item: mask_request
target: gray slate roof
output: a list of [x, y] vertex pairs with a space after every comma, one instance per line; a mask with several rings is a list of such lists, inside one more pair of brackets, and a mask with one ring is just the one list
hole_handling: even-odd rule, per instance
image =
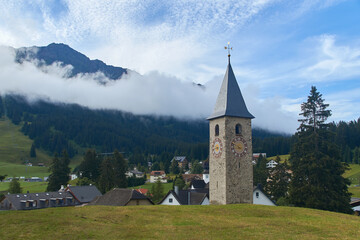
[[200, 180], [194, 179], [193, 181], [192, 179], [191, 186], [196, 189], [202, 188], [205, 188], [206, 184], [204, 180]]
[[108, 192], [102, 196], [100, 196], [94, 199], [90, 204], [91, 205], [100, 205], [119, 206], [124, 206], [131, 200], [147, 200], [153, 204], [151, 200], [147, 197], [144, 195], [133, 189], [114, 188], [114, 189]]
[[177, 193], [173, 190], [170, 190], [167, 195], [163, 198], [159, 204], [161, 204], [166, 198], [169, 194], [172, 194], [177, 200], [181, 205], [200, 205], [207, 196], [209, 199], [209, 189], [204, 189], [206, 188], [202, 189], [197, 189], [179, 190], [179, 194], [175, 194]]
[[232, 69], [230, 62], [229, 62], [226, 73], [223, 80], [222, 84], [215, 106], [214, 110], [211, 116], [207, 118], [209, 120], [225, 116], [248, 118], [252, 119], [254, 116], [249, 112], [247, 108], [239, 87]]
[[4, 196], [4, 200], [6, 197], [12, 205], [14, 209], [18, 210], [22, 209], [21, 205], [21, 201], [35, 201], [35, 200], [39, 202], [41, 200], [60, 199], [73, 197], [72, 196], [71, 194], [67, 192], [41, 192], [43, 193], [39, 193], [13, 194], [8, 194]]
[[100, 191], [98, 190], [96, 186], [92, 185], [88, 186], [70, 186], [66, 188], [66, 191], [70, 191], [79, 202], [84, 203], [88, 203], [92, 201], [95, 197], [100, 196], [102, 195]]

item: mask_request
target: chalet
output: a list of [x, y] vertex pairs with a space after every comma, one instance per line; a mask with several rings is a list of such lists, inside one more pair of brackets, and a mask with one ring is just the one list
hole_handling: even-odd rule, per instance
[[0, 202], [0, 210], [30, 210], [46, 208], [53, 207], [57, 207], [74, 206], [80, 204], [74, 196], [68, 192], [45, 192], [43, 193], [36, 193], [16, 194], [12, 194], [4, 195]]
[[187, 161], [186, 156], [175, 156], [171, 161], [171, 162], [173, 161], [177, 161], [178, 163], [179, 168], [185, 168], [188, 164], [188, 159]]
[[276, 205], [262, 190], [262, 188], [260, 184], [257, 184], [259, 185], [255, 187], [253, 191], [253, 204], [261, 205], [276, 206]]
[[152, 171], [150, 174], [150, 183], [154, 183], [158, 181], [158, 179], [161, 183], [165, 183], [167, 182], [166, 175], [164, 171]]
[[278, 164], [276, 161], [272, 160], [270, 160], [270, 161], [266, 163], [266, 168], [275, 168]]
[[144, 172], [142, 172], [138, 171], [136, 168], [133, 170], [128, 171], [124, 174], [128, 177], [130, 177], [143, 178], [144, 176]]
[[170, 190], [167, 194], [159, 203], [161, 205], [209, 205], [209, 189], [195, 189], [183, 190], [179, 190], [177, 186], [175, 186], [175, 190]]
[[86, 204], [90, 202], [95, 198], [102, 195], [100, 191], [98, 190], [96, 186], [92, 185], [86, 186], [70, 186], [70, 185], [67, 187], [62, 191], [67, 192], [68, 192], [81, 204]]
[[102, 196], [100, 196], [96, 197], [90, 204], [91, 205], [98, 205], [119, 206], [143, 205], [153, 205], [154, 203], [146, 196], [133, 189], [127, 189], [115, 188]]

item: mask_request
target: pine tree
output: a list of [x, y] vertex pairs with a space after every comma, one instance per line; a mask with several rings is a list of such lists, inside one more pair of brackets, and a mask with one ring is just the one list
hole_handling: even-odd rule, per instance
[[58, 157], [56, 153], [55, 155], [51, 165], [49, 169], [51, 173], [49, 177], [49, 182], [47, 187], [47, 191], [58, 191], [61, 187], [61, 185], [66, 186], [69, 180], [70, 169], [69, 166], [70, 160], [66, 150], [64, 150], [60, 159]]
[[87, 178], [92, 181], [95, 182], [97, 181], [100, 175], [100, 169], [101, 161], [96, 152], [94, 149], [88, 149], [85, 154], [83, 160], [80, 165], [79, 168], [79, 172], [81, 173], [81, 177], [83, 178]]
[[32, 143], [30, 150], [30, 157], [35, 158], [36, 158], [36, 148], [34, 143]]
[[170, 166], [170, 172], [174, 174], [178, 174], [180, 173], [180, 169], [178, 163], [175, 159], [173, 159]]
[[101, 164], [100, 171], [101, 172], [98, 183], [98, 187], [101, 192], [103, 194], [115, 187], [115, 174], [113, 166], [112, 159], [108, 157], [106, 157], [102, 162]]
[[191, 173], [194, 174], [202, 174], [203, 172], [203, 168], [201, 164], [200, 165], [199, 161], [194, 161], [192, 164], [191, 169]]
[[291, 176], [288, 172], [289, 166], [288, 166], [286, 161], [283, 163], [280, 162], [280, 158], [278, 155], [275, 160], [278, 163], [275, 168], [270, 169], [270, 174], [269, 181], [266, 186], [266, 190], [274, 201], [279, 201], [277, 200], [283, 197], [283, 198], [287, 196], [289, 181]]
[[253, 181], [254, 185], [261, 184], [263, 188], [266, 188], [267, 180], [269, 173], [266, 167], [266, 162], [267, 164], [266, 158], [265, 158], [260, 154], [256, 164], [254, 165], [253, 170]]
[[358, 147], [356, 147], [353, 152], [353, 161], [351, 161], [355, 164], [359, 164], [359, 158], [360, 152]]
[[339, 212], [350, 213], [351, 209], [349, 204], [350, 200], [350, 195], [347, 186], [350, 182], [342, 176], [346, 169], [346, 165], [341, 163], [340, 148], [329, 140], [331, 135], [325, 122], [331, 114], [331, 110], [327, 110], [328, 104], [325, 104], [321, 94], [317, 91], [316, 87], [312, 86], [307, 102], [301, 105], [301, 114], [303, 118], [299, 120], [301, 123], [297, 133], [298, 141], [294, 145], [291, 155], [291, 159], [293, 175], [290, 183], [289, 196], [290, 202], [296, 206], [303, 207], [314, 208]]
[[115, 185], [120, 188], [126, 188], [127, 186], [127, 181], [125, 173], [126, 173], [127, 169], [127, 163], [122, 154], [117, 150], [115, 150], [114, 153], [113, 164], [115, 180]]

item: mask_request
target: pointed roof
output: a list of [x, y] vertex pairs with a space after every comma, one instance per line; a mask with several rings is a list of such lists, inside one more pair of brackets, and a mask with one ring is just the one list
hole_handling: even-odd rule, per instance
[[246, 118], [254, 118], [254, 116], [248, 111], [244, 100], [232, 69], [231, 65], [229, 60], [229, 62], [226, 73], [223, 80], [222, 84], [216, 103], [214, 110], [211, 116], [207, 118], [209, 120], [225, 116], [239, 117]]

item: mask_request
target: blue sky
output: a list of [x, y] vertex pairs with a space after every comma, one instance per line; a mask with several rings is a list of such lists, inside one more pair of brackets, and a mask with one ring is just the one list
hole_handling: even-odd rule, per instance
[[[182, 88], [184, 84], [193, 82], [205, 84], [208, 88], [218, 89], [226, 69], [228, 54], [223, 48], [229, 40], [233, 48], [231, 61], [236, 76], [250, 111], [255, 115], [254, 124], [261, 127], [290, 133], [295, 131], [301, 102], [305, 101], [312, 85], [316, 86], [323, 96], [333, 113], [329, 121], [352, 120], [359, 118], [360, 103], [360, 0], [316, 0], [192, 1], [95, 1], [91, 0], [67, 1], [52, 0], [16, 1], [0, 0], [0, 45], [16, 47], [31, 46], [44, 46], [54, 42], [64, 43], [94, 59], [100, 59], [109, 64], [132, 69], [150, 79], [153, 78], [162, 80], [147, 80], [150, 86], [160, 84], [173, 88], [167, 98], [178, 94], [178, 99], [185, 98], [207, 102], [191, 110], [181, 110], [189, 107], [189, 102], [176, 101], [166, 106], [162, 105], [163, 99], [159, 98], [157, 106], [149, 106], [155, 113], [202, 117], [210, 114], [216, 99], [215, 89], [204, 97], [198, 97], [196, 92], [188, 92], [188, 87]], [[134, 113], [151, 113], [138, 109], [134, 105]], [[121, 105], [120, 109], [132, 111], [133, 109]], [[162, 94], [161, 90], [156, 88], [152, 91]]]

